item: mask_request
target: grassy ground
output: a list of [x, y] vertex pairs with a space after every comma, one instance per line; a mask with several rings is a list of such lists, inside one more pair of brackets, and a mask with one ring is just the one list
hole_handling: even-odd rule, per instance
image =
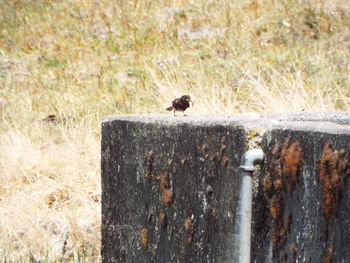
[[313, 0], [280, 0], [276, 1], [258, 0], [217, 1], [197, 0], [129, 0], [0, 0], [0, 237], [0, 262], [52, 261], [98, 262], [100, 242], [100, 185], [99, 162], [100, 123], [103, 116], [114, 114], [137, 113], [162, 113], [172, 99], [187, 92], [196, 103], [189, 113], [278, 112], [339, 110], [350, 111], [350, 4], [348, 0], [319, 1]]

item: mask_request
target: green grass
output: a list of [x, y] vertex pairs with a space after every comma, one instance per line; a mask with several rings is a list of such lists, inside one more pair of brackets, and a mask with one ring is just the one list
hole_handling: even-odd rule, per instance
[[[18, 0], [14, 1], [0, 0], [0, 209], [2, 216], [0, 220], [0, 260], [16, 262], [24, 258], [62, 262], [76, 261], [82, 251], [89, 250], [89, 261], [99, 261], [100, 193], [99, 156], [100, 124], [103, 116], [114, 114], [145, 113], [166, 113], [165, 109], [175, 97], [189, 93], [195, 102], [189, 114], [202, 113], [279, 112], [349, 110], [350, 90], [350, 3], [346, 0], [322, 1], [311, 0], [307, 1], [288, 0], [272, 1], [263, 0], [175, 1], [146, 0], [142, 1], [100, 0]], [[58, 118], [56, 122], [41, 121], [52, 113]]]

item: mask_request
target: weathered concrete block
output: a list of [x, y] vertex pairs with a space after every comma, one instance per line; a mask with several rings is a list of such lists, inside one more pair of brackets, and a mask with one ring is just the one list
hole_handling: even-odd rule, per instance
[[224, 125], [214, 120], [203, 122], [193, 122], [188, 118], [175, 118], [168, 116], [160, 123], [159, 118], [149, 119], [125, 116], [105, 121], [102, 128], [102, 262], [224, 262], [233, 257], [234, 221], [236, 216], [240, 184], [238, 173], [239, 162], [246, 146], [246, 132], [240, 125], [234, 124]]
[[259, 145], [259, 134], [266, 130], [263, 136], [262, 147], [266, 155], [261, 171], [256, 173], [253, 201], [252, 262], [333, 262], [347, 262], [350, 250], [347, 242], [350, 238], [350, 205], [349, 166], [350, 148], [350, 115], [341, 113], [315, 114], [267, 115], [252, 114], [232, 115], [204, 115], [184, 117], [175, 117], [167, 115], [127, 115], [107, 118], [102, 126], [102, 262], [235, 262], [237, 250], [237, 224], [241, 178], [238, 169], [240, 160], [248, 145]]
[[326, 123], [289, 123], [287, 127], [276, 127], [265, 134], [264, 143], [265, 160], [260, 180], [260, 188], [267, 200], [268, 219], [264, 219], [266, 223], [264, 227], [255, 228], [255, 236], [267, 236], [271, 244], [264, 243], [262, 251], [255, 251], [255, 262], [262, 262], [263, 252], [271, 250], [269, 261], [276, 262], [348, 262], [350, 255], [350, 247], [347, 242], [350, 238], [350, 186], [349, 182], [350, 170], [350, 131], [349, 127]]

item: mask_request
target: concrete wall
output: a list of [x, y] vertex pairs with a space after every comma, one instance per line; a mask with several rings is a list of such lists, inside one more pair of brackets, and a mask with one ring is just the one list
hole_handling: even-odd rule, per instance
[[346, 262], [350, 251], [347, 241], [350, 237], [349, 219], [350, 199], [350, 188], [347, 178], [350, 171], [349, 165], [350, 143], [349, 115], [336, 113], [323, 114], [267, 115], [246, 114], [240, 115], [203, 115], [183, 117], [174, 117], [170, 115], [126, 115], [106, 118], [102, 125], [102, 247], [101, 251], [103, 262], [235, 262], [237, 250], [238, 214], [240, 185], [239, 168], [240, 159], [247, 148], [261, 146], [266, 156], [260, 171], [254, 174], [252, 262]]
[[[266, 134], [264, 144], [264, 150], [266, 157], [261, 176], [261, 189], [268, 200], [266, 210], [270, 211], [268, 222], [264, 231], [269, 231], [271, 244], [273, 248], [273, 262], [349, 262], [350, 254], [350, 248], [349, 244], [350, 236], [350, 187], [349, 183], [350, 169], [350, 131], [320, 131], [304, 129], [281, 129], [276, 128]], [[255, 234], [259, 235], [260, 230], [256, 229]]]

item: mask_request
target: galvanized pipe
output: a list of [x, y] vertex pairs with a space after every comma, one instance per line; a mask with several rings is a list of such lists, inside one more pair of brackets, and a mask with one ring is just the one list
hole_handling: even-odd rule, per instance
[[242, 157], [240, 166], [242, 179], [241, 197], [240, 216], [240, 220], [239, 224], [240, 228], [239, 233], [239, 263], [250, 263], [251, 231], [252, 202], [252, 175], [255, 169], [255, 165], [262, 162], [264, 157], [263, 151], [260, 149], [254, 149], [246, 152]]

